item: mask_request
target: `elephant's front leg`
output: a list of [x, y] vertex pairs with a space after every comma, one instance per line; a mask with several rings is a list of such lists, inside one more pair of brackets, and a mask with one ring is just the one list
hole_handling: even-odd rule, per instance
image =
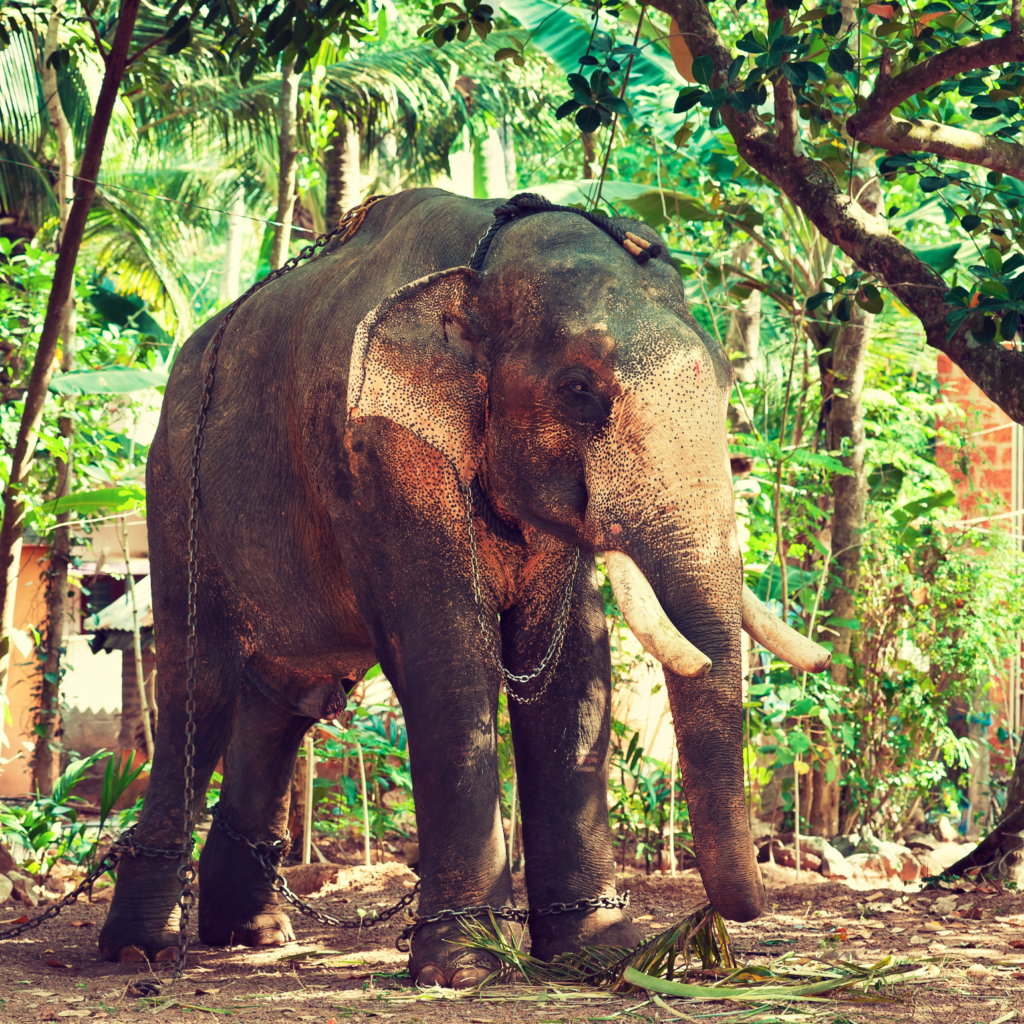
[[[512, 906], [512, 890], [500, 812], [496, 744], [497, 679], [480, 661], [463, 650], [467, 638], [435, 634], [419, 657], [409, 657], [409, 640], [400, 645], [406, 653], [400, 664], [384, 662], [403, 707], [407, 727], [420, 856], [421, 888], [418, 915], [427, 919], [442, 911], [484, 906], [495, 908]], [[453, 943], [463, 936], [462, 918], [421, 924], [413, 935], [409, 972], [419, 985], [439, 985], [461, 988], [476, 985], [501, 965], [490, 955], [462, 949]]]
[[[633, 946], [642, 938], [639, 931], [618, 908], [589, 909], [533, 916], [557, 903], [572, 904], [580, 900], [615, 895], [615, 869], [607, 802], [610, 719], [610, 654], [602, 600], [592, 559], [581, 556], [563, 646], [556, 664], [530, 683], [510, 683], [509, 705], [522, 809], [526, 875], [531, 915], [532, 955], [545, 960], [595, 944]], [[564, 557], [547, 559], [514, 611], [502, 616], [506, 664], [512, 672], [526, 675], [543, 657], [555, 628], [552, 611], [558, 607], [568, 568]]]

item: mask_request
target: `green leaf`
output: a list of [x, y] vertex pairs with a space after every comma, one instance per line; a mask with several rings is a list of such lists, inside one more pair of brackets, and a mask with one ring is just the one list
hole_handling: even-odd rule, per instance
[[981, 217], [973, 214], [971, 214], [962, 218], [961, 222], [963, 229], [972, 232], [983, 224]]
[[694, 59], [692, 66], [692, 73], [694, 78], [698, 83], [710, 88], [712, 79], [714, 74], [714, 66], [712, 57], [706, 53]]
[[938, 191], [950, 183], [950, 179], [944, 175], [939, 176], [931, 175], [923, 176], [919, 179], [919, 184], [922, 191], [926, 193], [930, 193]]
[[1000, 325], [1000, 335], [1005, 341], [1010, 341], [1015, 337], [1020, 325], [1020, 320], [1019, 313], [1015, 310], [1011, 310], [1003, 316]]
[[824, 16], [821, 20], [821, 25], [823, 34], [835, 37], [842, 27], [842, 16], [841, 12], [835, 12]]
[[851, 302], [849, 296], [845, 296], [834, 305], [833, 310], [833, 314], [840, 322], [848, 322], [851, 314]]
[[140, 484], [126, 484], [121, 486], [90, 491], [76, 492], [44, 503], [38, 507], [38, 511], [53, 515], [65, 512], [77, 511], [88, 515], [104, 511], [117, 512], [128, 511], [145, 504], [146, 494], [144, 487]]
[[805, 304], [805, 310], [809, 312], [814, 310], [820, 307], [833, 296], [833, 292], [819, 292], [808, 298]]
[[756, 30], [748, 31], [736, 44], [738, 50], [748, 53], [758, 54], [767, 52], [768, 48], [768, 42], [764, 34]]
[[810, 741], [801, 729], [792, 729], [788, 735], [788, 745], [791, 750], [798, 755], [805, 753], [810, 749], [811, 745]]
[[993, 275], [997, 275], [1001, 274], [1003, 264], [1001, 252], [997, 247], [989, 247], [984, 252], [983, 257], [985, 264]]
[[589, 133], [597, 130], [601, 124], [601, 118], [596, 108], [592, 106], [583, 106], [577, 113], [575, 119], [577, 125], [582, 132]]
[[856, 300], [859, 306], [868, 312], [876, 315], [882, 312], [884, 305], [884, 300], [876, 287], [871, 284], [865, 284]]
[[377, 678], [383, 675], [382, 667], [378, 662], [366, 672], [363, 678], [364, 682]]
[[687, 111], [696, 105], [704, 94], [704, 91], [698, 87], [686, 87], [681, 89], [675, 102], [673, 109], [674, 113], [679, 114]]
[[102, 370], [75, 371], [54, 376], [48, 390], [61, 394], [121, 394], [166, 385], [169, 375], [160, 372], [123, 367], [112, 367]]
[[838, 48], [830, 51], [827, 62], [829, 67], [834, 71], [841, 74], [853, 72], [855, 68], [855, 64], [852, 55], [844, 48]]
[[938, 273], [942, 274], [956, 266], [956, 258], [962, 243], [955, 242], [949, 245], [939, 246], [926, 246], [910, 244], [908, 248], [921, 260]]

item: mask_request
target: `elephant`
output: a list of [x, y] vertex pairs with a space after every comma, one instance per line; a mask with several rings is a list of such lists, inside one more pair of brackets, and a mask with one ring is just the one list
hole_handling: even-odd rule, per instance
[[[609, 639], [595, 556], [601, 554], [626, 621], [664, 670], [699, 869], [710, 901], [725, 918], [747, 922], [763, 912], [764, 890], [747, 821], [742, 762], [741, 628], [778, 655], [811, 672], [827, 666], [829, 653], [770, 614], [744, 585], [725, 428], [733, 372], [723, 349], [699, 326], [687, 304], [678, 271], [657, 234], [638, 220], [585, 215], [524, 194], [509, 200], [472, 200], [427, 187], [375, 201], [355, 236], [272, 281], [239, 305], [221, 339], [197, 458], [193, 446], [219, 313], [187, 340], [173, 365], [147, 467], [150, 554], [157, 639], [160, 719], [150, 780], [134, 841], [154, 849], [180, 849], [184, 817], [195, 823], [213, 770], [224, 757], [219, 810], [199, 859], [198, 939], [207, 944], [275, 945], [294, 938], [287, 914], [244, 841], [272, 843], [285, 835], [290, 781], [301, 739], [313, 722], [338, 716], [352, 687], [379, 661], [405, 715], [420, 855], [420, 918], [448, 909], [510, 906], [512, 885], [499, 806], [496, 721], [500, 689], [506, 686], [519, 789], [532, 953], [544, 960], [594, 944], [635, 945], [641, 936], [615, 896], [615, 865], [607, 812], [611, 679]], [[177, 860], [137, 854], [123, 857], [99, 946], [109, 960], [172, 960], [178, 955]], [[411, 941], [410, 974], [419, 985], [471, 986], [498, 966], [490, 954], [457, 946], [460, 920], [421, 921]], [[184, 773], [192, 628], [194, 632], [194, 795], [186, 808]], [[193, 473], [198, 483], [194, 532], [190, 525]], [[567, 904], [565, 913], [533, 913]]]

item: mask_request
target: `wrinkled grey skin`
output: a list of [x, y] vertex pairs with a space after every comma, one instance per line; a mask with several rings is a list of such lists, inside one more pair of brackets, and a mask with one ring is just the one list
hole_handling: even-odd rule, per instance
[[[641, 568], [676, 626], [714, 661], [711, 674], [700, 680], [667, 676], [698, 860], [710, 899], [726, 917], [746, 921], [762, 911], [763, 890], [746, 821], [741, 754], [740, 569], [725, 432], [730, 363], [688, 314], [677, 272], [663, 259], [641, 266], [608, 236], [571, 213], [539, 213], [502, 228], [479, 275], [464, 266], [497, 205], [419, 189], [378, 203], [348, 245], [271, 283], [243, 305], [224, 336], [202, 449], [198, 570], [196, 793], [201, 795], [220, 756], [226, 757], [221, 810], [234, 827], [255, 841], [280, 835], [286, 822], [288, 785], [300, 737], [314, 720], [339, 713], [346, 689], [379, 659], [402, 704], [408, 729], [422, 868], [421, 912], [511, 901], [511, 885], [498, 807], [495, 716], [501, 679], [497, 654], [511, 671], [525, 673], [544, 657], [577, 546], [582, 550], [563, 649], [553, 670], [516, 690], [540, 700], [509, 704], [522, 804], [527, 883], [531, 908], [614, 893], [614, 861], [606, 810], [610, 685], [609, 646], [592, 553], [621, 549]], [[162, 719], [138, 841], [160, 847], [177, 842], [182, 830], [188, 511], [191, 442], [215, 317], [186, 344], [174, 367], [148, 469], [151, 551]], [[250, 856], [215, 827], [201, 857], [199, 935], [205, 943], [273, 944], [291, 938], [291, 927]], [[173, 861], [125, 859], [99, 946], [111, 959], [173, 957], [177, 885]], [[618, 909], [550, 916], [530, 923], [534, 952], [547, 957], [597, 942], [635, 944], [640, 934]], [[448, 943], [459, 927], [436, 923], [415, 934], [410, 967], [419, 983], [473, 984], [495, 965]], [[477, 475], [494, 509], [526, 542], [505, 541], [477, 517], [484, 630], [479, 625], [462, 490]]]

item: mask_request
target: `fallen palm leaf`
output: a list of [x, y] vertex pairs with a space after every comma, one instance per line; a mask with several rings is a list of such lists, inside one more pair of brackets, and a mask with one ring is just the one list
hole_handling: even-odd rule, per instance
[[[822, 1002], [844, 992], [846, 1000], [861, 1002], [889, 1002], [889, 996], [849, 991], [859, 986], [877, 986], [897, 980], [903, 983], [926, 969], [919, 964], [894, 964], [889, 956], [868, 965], [846, 961], [836, 962], [789, 953], [767, 966], [736, 964], [723, 919], [709, 906], [690, 915], [678, 925], [634, 948], [589, 946], [578, 953], [561, 955], [548, 964], [523, 953], [520, 944], [501, 935], [496, 921], [466, 921], [460, 945], [493, 954], [503, 966], [484, 985], [511, 980], [517, 973], [530, 985], [597, 986], [618, 994], [639, 991], [692, 1000], [732, 1000], [745, 1003]], [[534, 996], [534, 1001], [580, 998], [579, 991]], [[690, 969], [691, 956], [699, 958], [701, 967]], [[693, 976], [714, 979], [708, 983], [694, 983]]]
[[719, 966], [730, 969], [736, 966], [727, 932], [720, 916], [708, 906], [695, 912], [665, 932], [652, 937], [636, 948], [605, 946], [586, 947], [578, 953], [560, 955], [550, 962], [540, 961], [523, 952], [518, 942], [511, 941], [500, 933], [497, 923], [492, 919], [489, 928], [483, 920], [467, 920], [463, 925], [464, 937], [457, 943], [467, 948], [489, 952], [502, 963], [503, 968], [488, 980], [505, 981], [518, 973], [529, 983], [574, 985], [609, 986], [618, 992], [632, 991], [634, 986], [622, 980], [626, 967], [632, 967], [647, 975], [664, 975], [670, 979], [677, 973], [676, 962], [681, 956], [688, 966], [691, 955], [699, 957], [703, 970]]

